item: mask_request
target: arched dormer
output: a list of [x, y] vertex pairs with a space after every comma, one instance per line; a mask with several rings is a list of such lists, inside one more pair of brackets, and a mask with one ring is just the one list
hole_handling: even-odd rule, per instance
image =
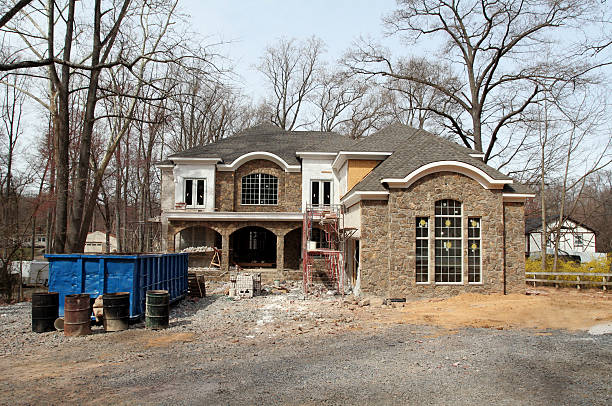
[[239, 157], [232, 162], [228, 164], [218, 164], [217, 169], [221, 171], [234, 171], [242, 165], [247, 162], [254, 160], [261, 160], [259, 159], [267, 160], [273, 162], [283, 169], [286, 172], [300, 172], [300, 165], [290, 165], [283, 159], [277, 155], [273, 153], [262, 151], [256, 152], [250, 152], [243, 155]]
[[407, 188], [418, 180], [430, 174], [441, 172], [453, 172], [462, 174], [476, 181], [486, 189], [503, 189], [504, 185], [513, 183], [512, 179], [495, 179], [479, 168], [473, 165], [464, 162], [456, 161], [440, 161], [427, 164], [413, 171], [403, 178], [384, 178], [380, 181], [387, 184], [392, 188]]

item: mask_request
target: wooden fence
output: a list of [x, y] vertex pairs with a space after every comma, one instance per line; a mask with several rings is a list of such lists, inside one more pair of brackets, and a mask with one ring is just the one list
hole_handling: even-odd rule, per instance
[[[611, 277], [612, 279], [612, 273], [592, 273], [556, 272], [526, 272], [526, 283], [532, 283], [535, 288], [536, 283], [553, 284], [557, 287], [560, 285], [565, 284], [575, 285], [579, 290], [582, 285], [587, 285], [602, 286], [603, 290], [607, 290], [607, 286], [612, 286]], [[559, 277], [566, 278], [568, 279], [559, 279]]]

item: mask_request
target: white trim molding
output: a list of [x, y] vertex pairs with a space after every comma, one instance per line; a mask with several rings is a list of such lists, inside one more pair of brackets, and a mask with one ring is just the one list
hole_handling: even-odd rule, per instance
[[273, 153], [262, 151], [257, 152], [251, 152], [243, 155], [236, 159], [230, 164], [218, 164], [216, 168], [220, 171], [234, 171], [243, 164], [249, 161], [258, 159], [262, 159], [271, 161], [275, 163], [281, 167], [287, 172], [301, 172], [301, 165], [289, 165], [287, 162], [277, 155]]
[[419, 168], [409, 174], [403, 178], [383, 178], [380, 183], [387, 183], [390, 188], [406, 188], [424, 176], [434, 173], [446, 171], [459, 173], [467, 176], [477, 181], [486, 189], [502, 189], [504, 185], [514, 183], [511, 179], [500, 180], [492, 178], [482, 170], [470, 164], [457, 161], [440, 161], [430, 163]]
[[470, 153], [469, 155], [470, 157], [484, 159], [485, 155], [484, 153]]
[[525, 202], [527, 198], [534, 198], [536, 194], [529, 194], [509, 193], [504, 193], [502, 194], [503, 202]]
[[173, 161], [176, 164], [215, 164], [222, 161], [221, 158], [213, 157], [215, 158], [200, 158], [180, 157], [169, 157], [169, 159]]
[[337, 155], [332, 164], [332, 168], [337, 171], [341, 168], [348, 159], [367, 160], [383, 160], [394, 153], [390, 152], [370, 152], [348, 151], [339, 151]]
[[203, 221], [303, 221], [303, 214], [299, 212], [285, 212], [281, 213], [277, 212], [204, 212], [177, 210], [165, 211], [164, 216], [169, 220], [180, 220]]
[[172, 164], [158, 164], [154, 166], [158, 169], [167, 168], [172, 168], [175, 166]]
[[388, 200], [389, 192], [387, 191], [353, 191], [343, 197], [340, 202], [348, 208], [363, 200]]
[[301, 158], [320, 159], [329, 159], [334, 158], [338, 155], [337, 154], [336, 152], [314, 152], [302, 151], [298, 151], [295, 155]]

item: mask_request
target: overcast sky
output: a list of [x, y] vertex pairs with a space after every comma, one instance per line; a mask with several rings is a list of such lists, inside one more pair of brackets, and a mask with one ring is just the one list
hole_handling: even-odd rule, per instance
[[396, 6], [395, 0], [313, 0], [306, 1], [296, 0], [275, 1], [271, 0], [246, 1], [230, 0], [225, 1], [201, 0], [186, 0], [181, 2], [182, 10], [191, 16], [192, 27], [203, 36], [208, 38], [207, 42], [231, 41], [231, 43], [222, 47], [222, 52], [234, 62], [235, 70], [240, 76], [245, 92], [256, 99], [263, 96], [263, 90], [260, 84], [261, 77], [254, 68], [267, 45], [272, 45], [279, 37], [305, 39], [314, 35], [323, 40], [327, 46], [326, 58], [331, 62], [340, 57], [358, 36], [369, 36], [379, 39], [387, 45], [393, 47], [397, 45], [397, 39], [382, 38], [383, 29], [381, 18], [394, 10]]

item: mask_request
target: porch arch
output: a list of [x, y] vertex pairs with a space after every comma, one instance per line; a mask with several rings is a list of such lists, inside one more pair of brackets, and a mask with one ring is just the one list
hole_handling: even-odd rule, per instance
[[222, 247], [222, 234], [218, 231], [211, 227], [200, 225], [196, 225], [192, 226], [187, 226], [178, 228], [174, 235], [175, 249], [177, 252], [189, 247], [215, 247], [221, 249]]
[[261, 226], [248, 225], [235, 229], [229, 236], [229, 255], [230, 263], [234, 263], [243, 268], [273, 268], [277, 266], [277, 250], [278, 246], [277, 241], [277, 236], [273, 231]]

